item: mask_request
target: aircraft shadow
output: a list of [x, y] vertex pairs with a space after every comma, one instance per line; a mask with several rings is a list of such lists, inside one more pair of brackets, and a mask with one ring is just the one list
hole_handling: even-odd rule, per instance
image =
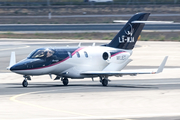
[[[151, 89], [149, 88], [154, 89], [158, 89], [158, 87], [151, 85], [141, 85], [135, 84], [137, 85], [132, 84], [134, 85], [128, 84], [110, 84], [107, 86], [103, 86], [100, 84], [70, 84], [67, 86], [56, 84], [57, 85], [53, 84], [37, 84], [31, 83], [33, 84], [29, 84], [27, 88], [54, 88], [58, 87], [60, 88], [64, 87], [62, 88], [69, 87], [93, 87], [108, 88], [138, 88]], [[25, 88], [21, 86], [23, 85], [16, 83], [8, 83], [9, 85], [13, 85], [15, 86], [7, 87], [8, 88]]]

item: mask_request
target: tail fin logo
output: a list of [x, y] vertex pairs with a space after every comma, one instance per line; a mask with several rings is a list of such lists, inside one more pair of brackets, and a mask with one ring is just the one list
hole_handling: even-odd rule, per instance
[[121, 35], [123, 36], [119, 37], [119, 43], [123, 43], [128, 42], [129, 43], [134, 42], [134, 37], [133, 36], [134, 30], [131, 24], [129, 23], [127, 27], [126, 27], [124, 31], [126, 35]]
[[127, 29], [130, 27], [130, 30], [127, 30], [125, 29], [124, 31], [127, 35], [132, 37], [134, 30], [131, 24], [129, 22], [129, 27], [128, 25]]

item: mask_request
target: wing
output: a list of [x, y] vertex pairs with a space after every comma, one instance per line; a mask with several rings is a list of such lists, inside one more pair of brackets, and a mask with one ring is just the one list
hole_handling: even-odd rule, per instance
[[16, 59], [15, 52], [11, 52], [11, 56], [9, 66], [8, 65], [7, 70], [11, 70], [10, 69], [14, 64], [16, 64]]
[[82, 75], [97, 76], [118, 76], [129, 75], [133, 76], [139, 74], [154, 74], [161, 73], [163, 70], [165, 65], [168, 58], [168, 56], [166, 56], [157, 70], [150, 70], [152, 71], [148, 70], [149, 71], [145, 70], [135, 70], [137, 71], [133, 70], [135, 71], [130, 70], [118, 71], [87, 71], [80, 74]]

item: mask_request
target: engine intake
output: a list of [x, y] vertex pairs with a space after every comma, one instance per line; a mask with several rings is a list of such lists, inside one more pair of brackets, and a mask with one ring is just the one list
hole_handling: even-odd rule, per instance
[[106, 52], [104, 52], [102, 56], [103, 59], [106, 60], [110, 59], [111, 56], [110, 53]]

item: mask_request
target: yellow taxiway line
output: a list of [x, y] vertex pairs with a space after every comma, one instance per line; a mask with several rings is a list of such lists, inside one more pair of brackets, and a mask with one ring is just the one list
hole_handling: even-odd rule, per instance
[[[52, 90], [42, 91], [30, 92], [21, 94], [15, 95], [11, 97], [10, 98], [11, 101], [26, 105], [42, 109], [47, 110], [58, 112], [71, 114], [81, 116], [94, 117], [94, 116], [86, 114], [80, 113], [69, 111], [55, 109], [47, 107], [45, 107], [43, 106], [30, 103], [18, 100], [17, 99], [17, 98], [28, 95], [33, 94], [35, 94], [45, 92], [55, 91], [60, 90], [58, 89], [56, 90]], [[83, 89], [81, 88], [72, 88], [73, 90], [76, 89]], [[61, 89], [61, 91], [64, 90], [69, 90], [69, 88], [67, 89]]]

